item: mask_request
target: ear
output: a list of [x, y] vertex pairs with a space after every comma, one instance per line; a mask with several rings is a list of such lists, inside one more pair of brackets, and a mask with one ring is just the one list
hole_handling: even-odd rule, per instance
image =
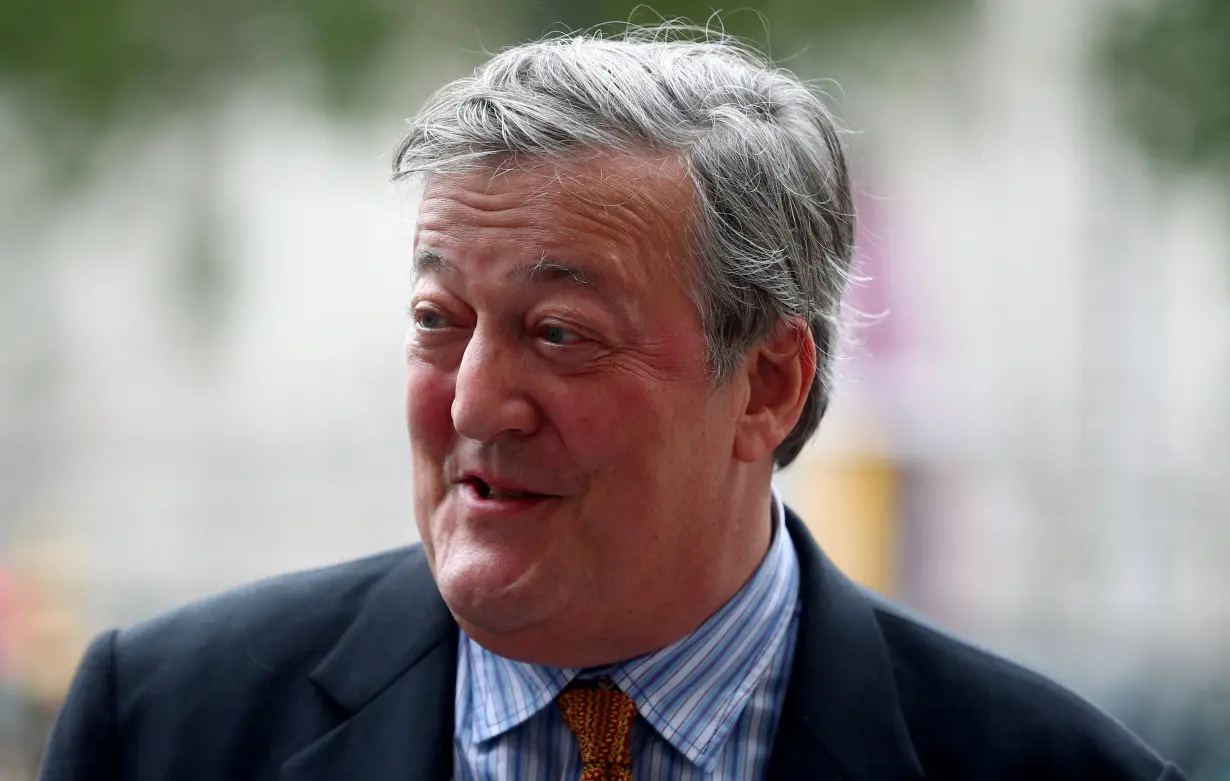
[[810, 328], [802, 318], [795, 317], [777, 324], [768, 338], [751, 349], [744, 367], [748, 386], [747, 401], [737, 423], [734, 450], [735, 458], [752, 464], [772, 455], [797, 423], [812, 385], [817, 366], [816, 347]]

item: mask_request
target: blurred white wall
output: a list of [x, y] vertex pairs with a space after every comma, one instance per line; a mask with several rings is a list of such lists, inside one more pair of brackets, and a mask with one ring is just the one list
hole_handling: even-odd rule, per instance
[[[8, 473], [4, 508], [19, 537], [65, 534], [87, 552], [91, 598], [99, 623], [130, 619], [174, 602], [266, 574], [335, 560], [414, 539], [402, 410], [401, 346], [404, 329], [408, 236], [400, 200], [388, 181], [387, 153], [401, 127], [392, 121], [378, 131], [339, 131], [305, 110], [269, 103], [266, 96], [237, 103], [220, 122], [209, 184], [217, 201], [228, 292], [209, 337], [196, 335], [181, 281], [177, 279], [195, 211], [196, 136], [171, 129], [153, 146], [118, 161], [99, 185], [69, 197], [43, 231], [21, 244], [27, 301], [11, 313], [3, 332], [10, 376], [40, 361], [48, 382], [4, 403], [5, 460], [21, 467]], [[32, 332], [53, 357], [21, 355], [20, 345]]]
[[1084, 60], [1094, 33], [1093, 3], [999, 1], [985, 4], [979, 33], [947, 58], [902, 65], [895, 78], [862, 90], [847, 90], [881, 201], [876, 215], [892, 284], [898, 343], [888, 355], [864, 355], [851, 372], [871, 388], [874, 412], [890, 423], [891, 448], [927, 478], [907, 519], [919, 571], [908, 599], [945, 622], [1048, 667], [1065, 666], [1073, 677], [1115, 676], [1147, 661], [1181, 662], [1194, 678], [1219, 670], [1230, 641], [1230, 488], [1230, 235], [1226, 194], [1202, 182], [1159, 180], [1141, 157], [1112, 131]]

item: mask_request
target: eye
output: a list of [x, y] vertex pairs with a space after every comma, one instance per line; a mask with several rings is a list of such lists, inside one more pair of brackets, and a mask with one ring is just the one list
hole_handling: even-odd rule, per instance
[[575, 333], [561, 326], [557, 325], [546, 324], [540, 327], [539, 334], [540, 338], [549, 344], [559, 346], [566, 346], [581, 341], [582, 337]]
[[409, 313], [414, 324], [418, 329], [426, 331], [438, 330], [449, 326], [449, 321], [444, 316], [437, 312], [427, 309], [412, 309]]

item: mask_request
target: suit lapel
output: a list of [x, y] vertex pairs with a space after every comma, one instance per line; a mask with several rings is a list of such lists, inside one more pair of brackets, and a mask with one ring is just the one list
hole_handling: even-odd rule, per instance
[[773, 749], [768, 778], [772, 781], [810, 777], [829, 777], [852, 780], [880, 781], [923, 778], [898, 701], [894, 676], [885, 643], [867, 595], [841, 573], [821, 551], [799, 518], [787, 509], [787, 525], [797, 551], [800, 568], [800, 596], [802, 608], [790, 680]]
[[450, 778], [458, 630], [436, 588], [422, 549], [417, 548], [370, 593], [362, 612], [310, 677], [341, 712], [341, 723], [290, 758], [282, 767], [281, 781], [329, 781], [344, 778], [384, 781], [434, 781]]

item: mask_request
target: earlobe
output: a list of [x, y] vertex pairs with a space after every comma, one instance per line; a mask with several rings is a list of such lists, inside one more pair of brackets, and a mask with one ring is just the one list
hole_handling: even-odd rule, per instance
[[770, 458], [798, 421], [811, 388], [816, 369], [816, 347], [809, 327], [800, 317], [777, 323], [769, 338], [752, 348], [744, 367], [748, 388], [747, 401], [738, 423], [735, 442], [735, 455], [739, 460], [750, 463]]

